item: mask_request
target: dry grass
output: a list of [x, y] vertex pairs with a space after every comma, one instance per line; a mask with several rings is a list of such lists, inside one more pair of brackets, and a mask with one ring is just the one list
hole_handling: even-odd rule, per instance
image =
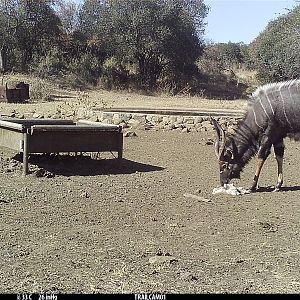
[[10, 114], [14, 111], [24, 113], [30, 113], [34, 112], [42, 114], [46, 117], [58, 114], [65, 110], [70, 114], [71, 111], [76, 111], [79, 106], [83, 106], [87, 108], [91, 108], [95, 107], [100, 108], [168, 108], [207, 109], [244, 109], [247, 100], [212, 100], [199, 97], [179, 96], [157, 95], [143, 95], [136, 93], [108, 91], [99, 89], [95, 89], [86, 91], [66, 90], [62, 89], [48, 81], [17, 74], [18, 75], [5, 75], [4, 82], [8, 82], [9, 85], [21, 81], [23, 81], [30, 84], [30, 90], [40, 86], [44, 86], [47, 99], [42, 97], [32, 100], [27, 104], [0, 103], [1, 114]]

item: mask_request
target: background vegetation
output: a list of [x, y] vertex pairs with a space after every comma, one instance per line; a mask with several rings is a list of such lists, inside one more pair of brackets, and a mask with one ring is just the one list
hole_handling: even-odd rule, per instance
[[296, 6], [293, 10], [271, 22], [263, 32], [249, 45], [231, 42], [222, 44], [204, 42], [205, 18], [209, 11], [203, 0], [85, 0], [81, 6], [70, 0], [0, 0], [0, 73], [18, 72], [32, 75], [58, 83], [63, 87], [82, 88], [97, 86], [107, 89], [122, 89], [149, 92], [163, 92], [173, 94], [196, 94], [208, 97], [228, 99], [241, 98], [251, 91], [256, 82], [240, 75], [250, 70], [255, 71], [260, 83], [297, 78], [299, 74], [299, 63], [300, 7]]

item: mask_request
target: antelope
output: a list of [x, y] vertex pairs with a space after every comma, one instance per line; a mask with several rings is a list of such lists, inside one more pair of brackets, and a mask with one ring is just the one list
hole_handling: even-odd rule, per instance
[[275, 157], [277, 162], [277, 181], [274, 191], [279, 191], [283, 183], [283, 160], [285, 147], [284, 142], [284, 138], [288, 137], [297, 141], [300, 141], [300, 80], [291, 80], [282, 82], [267, 84], [257, 88], [251, 97], [244, 117], [235, 130], [233, 134], [227, 134], [216, 120], [211, 118], [213, 124], [216, 131], [217, 137], [215, 143], [215, 152], [219, 161], [220, 181], [221, 185], [228, 184], [232, 178], [239, 178], [242, 171], [249, 161], [257, 154], [257, 164], [253, 180], [250, 189], [253, 193], [257, 190], [257, 186], [260, 174], [264, 164], [270, 153], [271, 149], [273, 145]]

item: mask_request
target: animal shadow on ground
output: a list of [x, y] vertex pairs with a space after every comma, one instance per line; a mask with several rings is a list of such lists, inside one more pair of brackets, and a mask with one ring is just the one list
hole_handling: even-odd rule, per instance
[[[70, 176], [88, 176], [105, 175], [109, 174], [113, 175], [118, 174], [132, 174], [138, 172], [151, 172], [165, 170], [161, 167], [137, 162], [126, 159], [119, 160], [115, 158], [111, 159], [94, 159], [86, 155], [75, 156], [63, 155], [46, 155], [32, 154], [29, 158], [29, 170], [31, 165], [35, 165], [39, 168], [41, 168], [55, 175]], [[22, 163], [22, 156], [18, 154], [12, 158]]]
[[[285, 187], [281, 187], [279, 192], [283, 192], [296, 191], [300, 191], [300, 186], [283, 186]], [[262, 187], [260, 186], [257, 191], [258, 192], [274, 192], [274, 188], [275, 188], [274, 186], [270, 186]]]

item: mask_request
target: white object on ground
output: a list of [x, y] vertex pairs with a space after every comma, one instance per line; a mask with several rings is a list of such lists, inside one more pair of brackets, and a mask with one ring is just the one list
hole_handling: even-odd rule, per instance
[[249, 194], [250, 192], [249, 190], [242, 187], [236, 187], [232, 184], [224, 184], [224, 186], [218, 187], [213, 189], [212, 194], [225, 193], [232, 195], [238, 195]]
[[207, 199], [201, 196], [194, 195], [189, 193], [186, 193], [182, 196], [187, 197], [200, 201], [207, 202], [207, 203], [212, 202], [210, 199]]

